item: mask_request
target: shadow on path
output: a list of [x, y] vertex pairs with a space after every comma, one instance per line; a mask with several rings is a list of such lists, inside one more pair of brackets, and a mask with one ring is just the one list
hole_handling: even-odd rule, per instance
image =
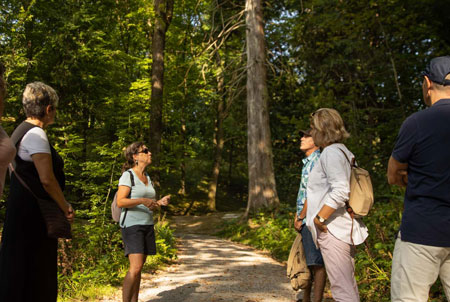
[[293, 302], [294, 293], [286, 276], [285, 267], [268, 256], [249, 247], [224, 240], [209, 235], [199, 234], [190, 234], [178, 233], [179, 241], [179, 265], [172, 267], [171, 271], [164, 272], [144, 281], [141, 286], [140, 300], [148, 302], [152, 301], [167, 302], [276, 302]]

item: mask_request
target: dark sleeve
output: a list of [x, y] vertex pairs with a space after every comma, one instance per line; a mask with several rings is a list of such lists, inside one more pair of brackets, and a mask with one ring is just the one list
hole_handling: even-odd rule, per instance
[[392, 157], [396, 160], [401, 163], [407, 163], [413, 151], [415, 144], [416, 146], [417, 126], [416, 119], [414, 118], [414, 114], [405, 120], [401, 127], [392, 153]]

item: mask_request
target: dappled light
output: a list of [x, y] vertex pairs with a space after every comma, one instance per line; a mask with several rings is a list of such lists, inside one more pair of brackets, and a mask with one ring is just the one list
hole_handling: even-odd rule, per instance
[[[250, 298], [256, 301], [271, 301], [290, 302], [293, 294], [289, 281], [286, 276], [285, 267], [265, 255], [250, 248], [213, 237], [202, 235], [182, 235], [182, 245], [180, 249], [180, 255], [179, 264], [171, 271], [155, 278], [145, 285], [146, 289], [141, 291], [142, 297], [146, 297], [145, 301], [190, 301], [194, 302], [227, 301], [245, 301]], [[180, 300], [180, 293], [184, 299]], [[270, 283], [267, 282], [270, 277]]]

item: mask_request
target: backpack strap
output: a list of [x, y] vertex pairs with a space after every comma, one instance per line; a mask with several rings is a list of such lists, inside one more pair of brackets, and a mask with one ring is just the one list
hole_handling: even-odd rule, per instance
[[[131, 196], [132, 187], [135, 186], [134, 177], [133, 173], [131, 172], [133, 171], [128, 170], [129, 174], [130, 174], [130, 178], [131, 184], [130, 191], [128, 197], [129, 199]], [[124, 216], [120, 225], [123, 226], [124, 224], [124, 222], [126, 218], [128, 210], [128, 208], [125, 208], [125, 211]]]
[[[354, 217], [354, 213], [352, 209], [349, 204], [349, 202], [347, 199], [346, 204], [346, 209], [352, 219], [352, 223], [351, 228], [350, 237], [352, 244], [353, 247], [355, 247], [353, 240], [352, 234], [353, 234]], [[351, 167], [357, 167], [355, 164], [355, 158], [353, 157], [352, 161], [350, 161], [347, 155], [343, 150], [339, 148], [349, 163]]]
[[354, 156], [350, 162], [350, 160], [345, 152], [340, 148], [338, 148], [344, 155], [347, 160], [351, 166], [352, 167], [357, 167], [357, 165], [355, 164], [355, 160]]

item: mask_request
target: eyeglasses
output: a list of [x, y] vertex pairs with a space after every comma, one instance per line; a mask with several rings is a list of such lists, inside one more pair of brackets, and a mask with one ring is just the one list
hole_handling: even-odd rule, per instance
[[148, 148], [145, 148], [140, 151], [138, 151], [138, 153], [142, 153], [147, 154], [150, 152]]

